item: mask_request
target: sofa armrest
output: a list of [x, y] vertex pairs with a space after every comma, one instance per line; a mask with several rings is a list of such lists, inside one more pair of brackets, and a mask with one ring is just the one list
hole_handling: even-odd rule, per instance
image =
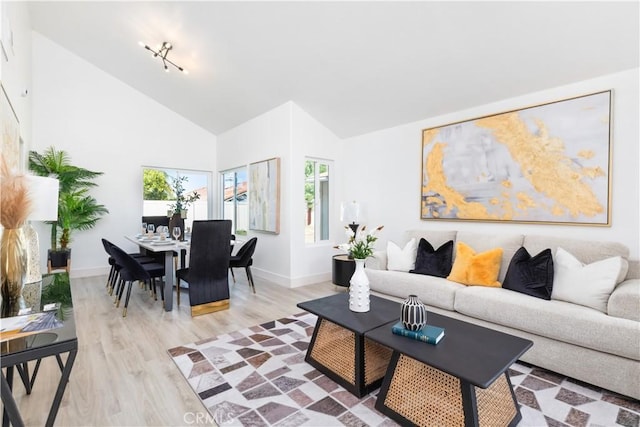
[[632, 320], [640, 322], [640, 279], [629, 279], [618, 284], [610, 296], [608, 302], [607, 312], [610, 316]]
[[366, 260], [366, 268], [370, 269], [383, 270], [387, 270], [387, 255], [385, 251], [375, 251], [372, 256], [368, 257]]

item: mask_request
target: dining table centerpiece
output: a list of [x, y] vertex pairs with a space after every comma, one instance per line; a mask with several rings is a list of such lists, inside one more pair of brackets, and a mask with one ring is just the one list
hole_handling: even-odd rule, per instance
[[190, 193], [186, 193], [184, 183], [188, 181], [188, 176], [177, 175], [171, 178], [171, 185], [170, 185], [175, 197], [175, 202], [169, 205], [169, 210], [167, 211], [167, 215], [170, 219], [169, 224], [169, 233], [173, 233], [174, 228], [178, 227], [180, 231], [181, 240], [184, 240], [184, 229], [185, 231], [184, 221], [187, 217], [187, 208], [196, 201], [200, 199], [200, 194], [195, 190]]
[[349, 296], [349, 310], [356, 312], [368, 312], [370, 309], [370, 292], [369, 281], [365, 271], [365, 259], [373, 254], [374, 248], [374, 244], [378, 238], [377, 233], [383, 229], [383, 225], [369, 231], [365, 224], [354, 231], [350, 226], [345, 226], [345, 231], [350, 240], [346, 243], [340, 244], [337, 248], [348, 252], [354, 260], [356, 267], [354, 273], [350, 279]]

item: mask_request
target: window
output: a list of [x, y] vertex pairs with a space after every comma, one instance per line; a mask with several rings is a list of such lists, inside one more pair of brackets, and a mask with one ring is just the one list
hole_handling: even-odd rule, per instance
[[167, 216], [169, 211], [176, 202], [174, 179], [182, 177], [182, 185], [185, 197], [191, 196], [195, 190], [199, 198], [187, 206], [187, 216], [185, 220], [185, 227], [191, 228], [194, 220], [205, 220], [209, 218], [208, 191], [211, 173], [203, 171], [183, 170], [165, 168], [143, 167], [143, 216]]
[[320, 241], [329, 240], [329, 191], [330, 161], [307, 159], [305, 163], [305, 202], [306, 206], [305, 217], [305, 243], [315, 243]]
[[221, 172], [222, 189], [221, 193], [222, 197], [222, 211], [221, 215], [223, 219], [228, 219], [232, 220], [232, 229], [234, 234], [245, 235], [249, 225], [247, 182], [247, 171], [245, 167]]

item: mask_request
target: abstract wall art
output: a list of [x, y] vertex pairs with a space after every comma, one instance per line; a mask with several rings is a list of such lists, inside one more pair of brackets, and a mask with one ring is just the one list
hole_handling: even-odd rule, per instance
[[422, 151], [421, 219], [530, 222], [571, 224], [576, 225], [610, 225], [611, 153], [611, 91], [605, 91], [423, 130]]
[[280, 202], [280, 158], [274, 158], [249, 164], [249, 226], [250, 230], [262, 231], [279, 234], [280, 212], [279, 208]]

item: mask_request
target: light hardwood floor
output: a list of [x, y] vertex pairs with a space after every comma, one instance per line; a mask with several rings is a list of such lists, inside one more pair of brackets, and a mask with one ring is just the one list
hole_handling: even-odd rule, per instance
[[[191, 318], [186, 291], [179, 307], [175, 303], [173, 312], [162, 311], [160, 300], [154, 301], [148, 292], [134, 285], [126, 319], [122, 317], [122, 310], [115, 308], [105, 289], [105, 277], [73, 279], [71, 283], [79, 347], [79, 352], [56, 421], [56, 426], [161, 426], [198, 425], [191, 422], [195, 413], [206, 414], [205, 409], [180, 373], [167, 353], [167, 349], [300, 312], [296, 303], [344, 291], [328, 282], [292, 289], [287, 289], [260, 279], [256, 280], [256, 295], [250, 292], [243, 271], [237, 270], [237, 285], [230, 278], [231, 306], [229, 310]], [[33, 392], [27, 397], [18, 376], [14, 377], [14, 393], [25, 422], [29, 426], [44, 425], [60, 374], [54, 357], [43, 360]]]

